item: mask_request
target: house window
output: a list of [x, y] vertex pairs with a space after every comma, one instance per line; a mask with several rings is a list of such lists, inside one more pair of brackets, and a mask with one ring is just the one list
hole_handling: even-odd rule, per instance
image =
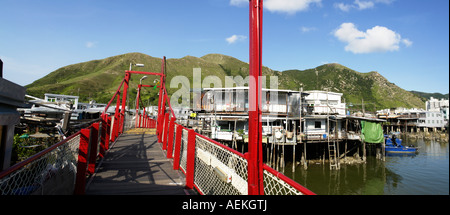
[[321, 121], [315, 121], [315, 127], [316, 129], [320, 129], [321, 127]]

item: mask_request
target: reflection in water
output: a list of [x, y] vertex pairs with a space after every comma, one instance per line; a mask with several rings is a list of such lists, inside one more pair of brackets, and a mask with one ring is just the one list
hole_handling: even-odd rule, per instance
[[387, 156], [385, 162], [372, 157], [367, 157], [367, 163], [363, 164], [341, 165], [341, 170], [330, 170], [328, 163], [309, 164], [307, 171], [300, 165], [296, 166], [295, 174], [292, 173], [292, 163], [287, 163], [284, 174], [293, 179], [317, 194], [322, 195], [415, 195], [449, 195], [449, 150], [448, 143], [441, 143], [432, 141], [414, 140], [406, 140], [409, 145], [414, 145], [419, 147], [419, 153], [415, 155], [399, 155]]

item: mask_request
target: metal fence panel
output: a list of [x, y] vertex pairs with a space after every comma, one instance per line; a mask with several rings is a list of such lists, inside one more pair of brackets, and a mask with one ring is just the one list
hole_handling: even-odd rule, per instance
[[248, 186], [247, 181], [247, 160], [224, 148], [198, 135], [196, 137], [196, 149], [195, 170], [194, 183], [203, 194], [208, 195], [247, 195], [247, 190]]
[[74, 188], [76, 175], [78, 154], [78, 150], [80, 139], [80, 134], [78, 134], [57, 147], [51, 151], [30, 162], [0, 179], [0, 195], [38, 195], [61, 194], [72, 195]]

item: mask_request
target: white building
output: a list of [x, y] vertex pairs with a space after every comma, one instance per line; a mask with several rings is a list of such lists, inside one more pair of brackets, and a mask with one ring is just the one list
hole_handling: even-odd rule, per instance
[[421, 109], [413, 108], [409, 109], [400, 107], [390, 111], [385, 110], [377, 111], [379, 118], [394, 119], [399, 119], [408, 121], [408, 124], [411, 123], [415, 124], [417, 127], [428, 128], [444, 128], [447, 122], [445, 119], [444, 114], [440, 111], [435, 110], [437, 109], [431, 109], [434, 111], [428, 111]]
[[449, 120], [449, 100], [447, 99], [448, 100], [443, 99], [439, 100], [432, 97], [426, 103], [426, 110], [432, 112], [440, 112], [443, 116], [446, 124]]
[[445, 126], [447, 122], [445, 120], [444, 116], [441, 112], [433, 111], [426, 111], [419, 114], [419, 118], [417, 122], [417, 126], [419, 127], [434, 128], [441, 128]]
[[[248, 95], [249, 87], [233, 87], [231, 88], [203, 88], [202, 97], [201, 101], [195, 101], [197, 102], [196, 106], [208, 112], [219, 112], [226, 113], [247, 112], [249, 109], [249, 99]], [[262, 88], [261, 105], [261, 111], [264, 113], [268, 113], [276, 115], [279, 114], [284, 114], [292, 116], [298, 116], [300, 111], [300, 92], [296, 91], [279, 89], [268, 89]], [[305, 96], [305, 93], [301, 94]]]
[[[341, 100], [343, 94], [341, 93], [323, 91], [315, 90], [310, 91], [304, 91], [304, 93], [310, 94], [305, 97], [305, 101], [307, 108], [307, 112], [305, 117], [304, 115], [304, 126], [302, 130], [303, 133], [308, 136], [309, 139], [326, 139], [328, 135], [332, 136], [336, 133], [338, 133], [340, 139], [342, 135], [341, 133], [342, 123], [341, 119], [344, 117], [346, 112], [345, 107], [345, 103], [342, 103]], [[332, 117], [331, 121], [328, 117]]]
[[[235, 136], [238, 140], [244, 138], [244, 143], [249, 139], [245, 137], [236, 137], [235, 131], [242, 130], [246, 136], [248, 133], [248, 120], [249, 102], [251, 102], [251, 97], [249, 100], [249, 87], [234, 87], [230, 88], [203, 88], [201, 98], [193, 102], [194, 107], [202, 110], [198, 112], [197, 119], [205, 121], [204, 126], [202, 121], [203, 130], [209, 132], [212, 139], [232, 141]], [[297, 91], [278, 89], [268, 89], [262, 88], [261, 94], [262, 129], [263, 141], [274, 142], [284, 142], [291, 143], [296, 142], [297, 138], [296, 134], [299, 123], [300, 111], [300, 105], [306, 107], [304, 98], [308, 94]], [[192, 122], [194, 128], [196, 122]], [[306, 108], [303, 108], [303, 114]]]
[[55, 94], [51, 94], [47, 93], [43, 95], [45, 96], [44, 100], [48, 102], [61, 103], [68, 104], [71, 103], [74, 109], [79, 109], [78, 104], [79, 97], [77, 96], [65, 95]]
[[305, 97], [309, 110], [313, 109], [311, 114], [327, 115], [325, 114], [334, 115], [345, 115], [345, 103], [341, 103], [342, 93], [331, 92], [314, 90], [312, 91], [304, 91], [310, 95]]

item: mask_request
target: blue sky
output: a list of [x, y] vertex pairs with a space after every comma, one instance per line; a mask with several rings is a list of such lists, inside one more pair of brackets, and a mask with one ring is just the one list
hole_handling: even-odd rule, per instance
[[[187, 55], [199, 57], [211, 53], [227, 54], [248, 63], [248, 0], [175, 0], [167, 1], [143, 0], [0, 0], [0, 57], [4, 62], [4, 78], [22, 85], [28, 84], [63, 66], [133, 52], [140, 52], [156, 57], [181, 58]], [[326, 63], [338, 63], [360, 72], [377, 71], [391, 82], [407, 90], [449, 93], [449, 0], [264, 0], [263, 64], [275, 70], [302, 69], [314, 68]]]

